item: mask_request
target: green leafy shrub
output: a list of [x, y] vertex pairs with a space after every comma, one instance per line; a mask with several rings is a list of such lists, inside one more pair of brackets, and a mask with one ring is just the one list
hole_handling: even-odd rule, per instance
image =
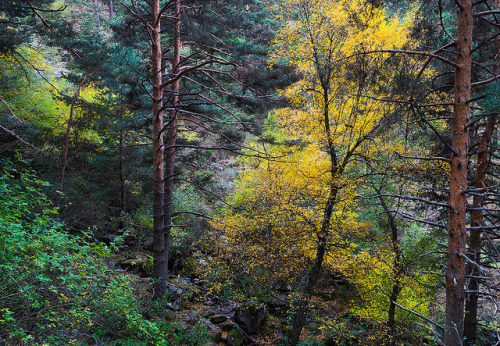
[[130, 345], [146, 344], [163, 345], [197, 344], [201, 340], [208, 340], [207, 334], [197, 327], [186, 330], [172, 330], [176, 324], [166, 319], [156, 318], [145, 319], [143, 312], [149, 303], [148, 282], [110, 268], [106, 264], [111, 251], [104, 245], [94, 243], [92, 237], [72, 235], [64, 231], [64, 226], [56, 217], [57, 211], [46, 198], [41, 189], [46, 183], [39, 181], [32, 172], [17, 172], [11, 164], [4, 164], [0, 174], [0, 342], [5, 341], [8, 345], [27, 344], [42, 344], [58, 345], [99, 343]]

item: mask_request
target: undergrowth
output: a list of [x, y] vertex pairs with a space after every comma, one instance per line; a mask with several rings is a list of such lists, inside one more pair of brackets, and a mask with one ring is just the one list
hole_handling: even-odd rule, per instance
[[38, 180], [33, 172], [16, 170], [12, 163], [1, 162], [3, 167], [0, 173], [0, 345], [3, 341], [9, 345], [80, 345], [84, 344], [133, 345], [201, 345], [209, 341], [207, 330], [201, 325], [186, 327], [167, 314], [160, 317], [154, 312], [162, 307], [161, 303], [152, 304], [148, 292], [149, 282], [109, 267], [107, 261], [111, 250], [102, 243], [96, 244], [91, 236], [69, 234], [57, 217], [57, 212], [41, 189], [48, 184]]

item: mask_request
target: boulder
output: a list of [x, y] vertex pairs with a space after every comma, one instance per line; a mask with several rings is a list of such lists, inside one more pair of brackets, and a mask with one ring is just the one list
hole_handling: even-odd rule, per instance
[[232, 321], [229, 320], [217, 326], [225, 332], [225, 344], [229, 346], [255, 345], [257, 344], [246, 334], [242, 328]]
[[249, 335], [255, 334], [263, 325], [267, 317], [268, 313], [264, 304], [259, 304], [255, 302], [250, 302], [237, 308], [236, 309], [234, 319], [237, 324]]
[[209, 319], [212, 323], [217, 324], [223, 323], [224, 322], [228, 320], [228, 317], [220, 314], [215, 314], [211, 316], [210, 315]]

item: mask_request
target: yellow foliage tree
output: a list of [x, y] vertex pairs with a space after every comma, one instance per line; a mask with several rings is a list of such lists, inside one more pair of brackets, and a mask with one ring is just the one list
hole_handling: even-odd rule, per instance
[[[393, 109], [384, 99], [389, 96], [388, 84], [397, 67], [388, 54], [367, 54], [375, 50], [399, 49], [410, 44], [409, 35], [411, 16], [404, 19], [398, 16], [388, 19], [383, 9], [374, 7], [364, 1], [283, 0], [277, 10], [284, 24], [274, 40], [272, 62], [281, 61], [293, 66], [300, 77], [299, 81], [281, 92], [291, 104], [270, 114], [265, 135], [271, 138], [278, 145], [253, 144], [269, 154], [272, 160], [247, 159], [247, 168], [240, 176], [237, 193], [232, 199], [233, 208], [225, 208], [213, 225], [226, 235], [226, 248], [232, 250], [233, 261], [237, 258], [245, 262], [245, 269], [255, 275], [265, 272], [277, 273], [275, 278], [300, 283], [300, 298], [294, 302], [295, 314], [289, 339], [290, 344], [297, 345], [306, 317], [308, 303], [325, 264], [340, 272], [346, 271], [348, 254], [353, 252], [353, 241], [369, 231], [369, 225], [358, 220], [356, 213], [356, 196], [363, 185], [367, 171], [364, 166], [365, 159], [377, 155], [378, 151], [402, 150], [397, 143], [384, 142], [376, 138], [386, 124], [386, 117]], [[267, 271], [251, 270], [257, 266], [264, 267]]]

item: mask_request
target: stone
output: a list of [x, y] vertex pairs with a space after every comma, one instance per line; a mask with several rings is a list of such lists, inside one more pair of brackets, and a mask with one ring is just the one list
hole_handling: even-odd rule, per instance
[[213, 340], [216, 342], [222, 341], [222, 335], [223, 333], [221, 329], [220, 329], [211, 322], [208, 320], [204, 318], [200, 318], [200, 322], [207, 326], [208, 330], [213, 334]]
[[189, 321], [193, 322], [197, 320], [197, 316], [198, 317], [196, 312], [191, 310], [187, 312], [187, 316], [189, 319]]
[[180, 288], [170, 283], [167, 283], [166, 286], [167, 290], [167, 294], [171, 301], [172, 300], [176, 300], [180, 298], [183, 293], [183, 290]]
[[229, 320], [217, 326], [225, 332], [226, 332], [226, 339], [225, 341], [226, 345], [230, 346], [253, 345], [257, 345], [243, 330], [240, 326], [233, 322]]
[[209, 319], [212, 323], [217, 324], [223, 323], [224, 322], [228, 320], [228, 317], [220, 314], [217, 314], [210, 316]]
[[228, 333], [226, 343], [230, 346], [241, 346], [244, 344], [244, 340], [243, 335], [239, 334], [237, 328], [235, 328]]
[[183, 299], [179, 298], [174, 301], [175, 302], [170, 302], [166, 304], [167, 307], [172, 310], [177, 311], [180, 309], [180, 306], [182, 302], [182, 300]]
[[247, 334], [251, 335], [256, 333], [263, 325], [268, 313], [264, 304], [259, 304], [255, 302], [250, 302], [236, 309], [235, 313], [234, 320]]

